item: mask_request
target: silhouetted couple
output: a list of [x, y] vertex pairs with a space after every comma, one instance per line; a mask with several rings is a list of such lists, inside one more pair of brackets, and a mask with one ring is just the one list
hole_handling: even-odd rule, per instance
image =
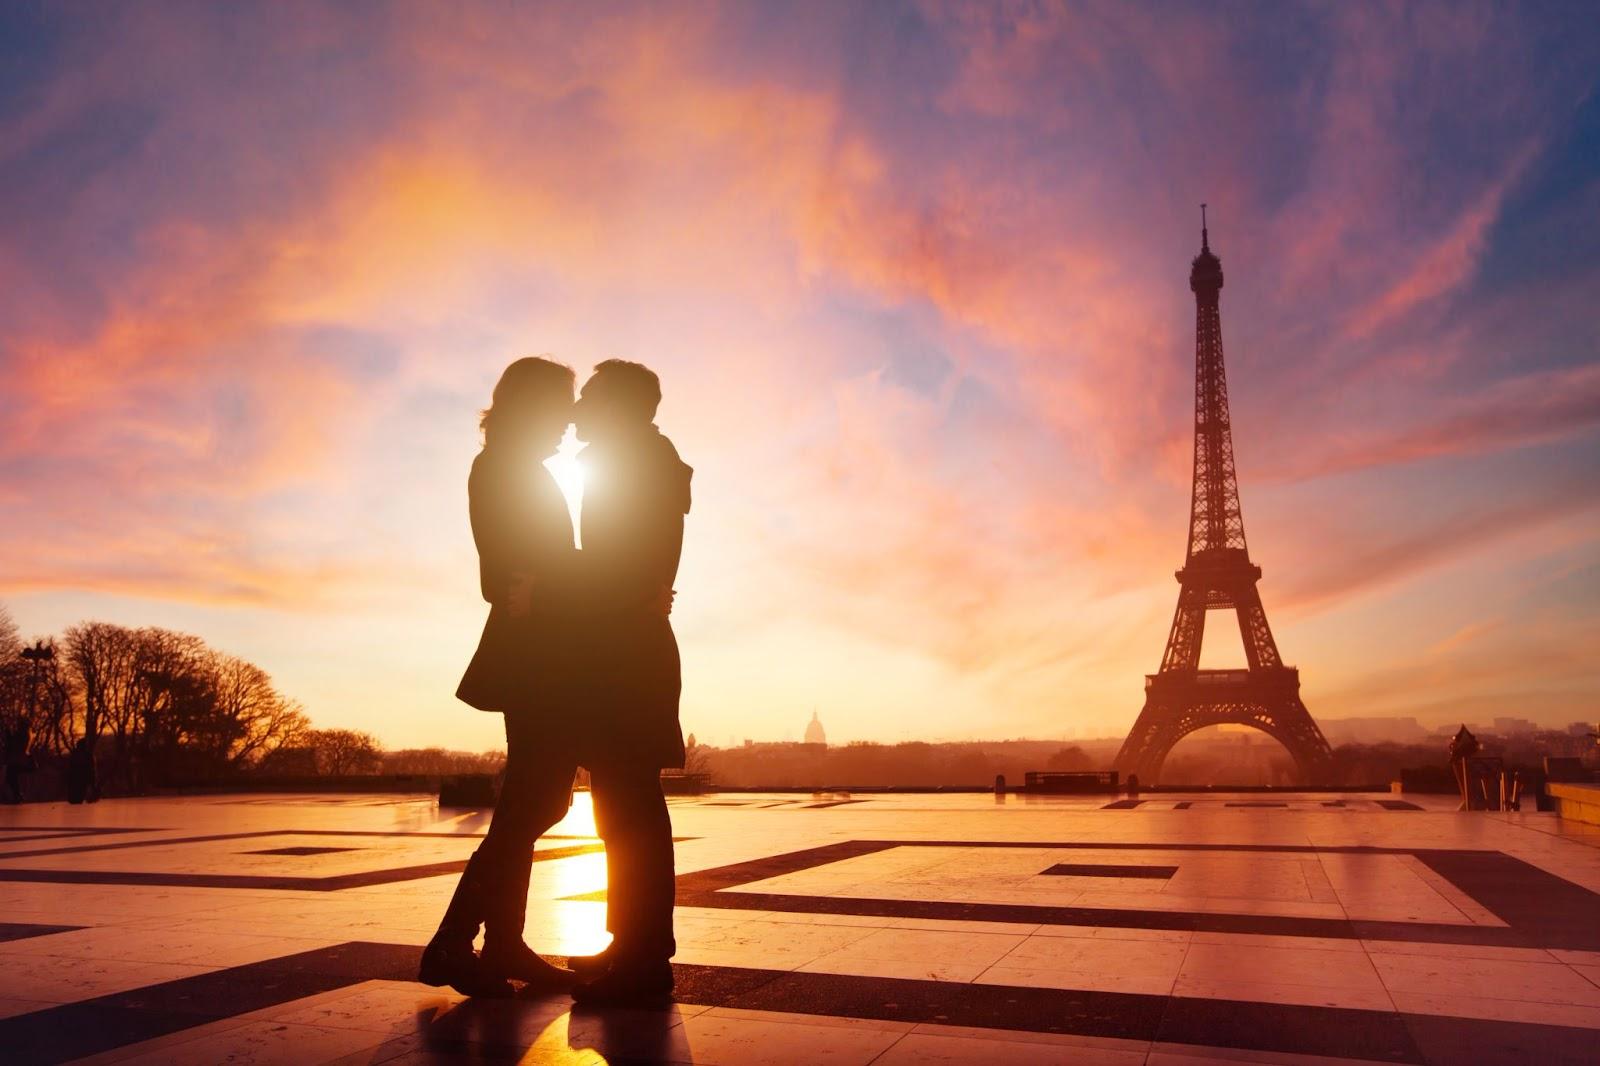
[[[674, 862], [670, 822], [659, 776], [661, 768], [683, 766], [684, 750], [677, 714], [681, 682], [678, 648], [668, 619], [689, 499], [690, 470], [653, 422], [661, 394], [657, 375], [639, 364], [615, 360], [600, 363], [575, 402], [573, 370], [544, 358], [524, 358], [506, 368], [481, 419], [484, 443], [468, 482], [472, 530], [479, 554], [482, 592], [491, 607], [482, 637], [456, 695], [475, 708], [504, 714], [508, 751], [504, 782], [489, 830], [464, 871], [443, 920], [422, 958], [420, 980], [471, 995], [509, 996], [513, 978], [537, 990], [573, 990], [575, 1000], [601, 1005], [667, 1001], [672, 985]], [[607, 925], [614, 939], [601, 955], [573, 959], [570, 972], [546, 962], [522, 941], [534, 845], [569, 809], [575, 771], [580, 765], [590, 772], [595, 821], [607, 853]], [[569, 422], [587, 446], [579, 458], [586, 472], [578, 551], [566, 501], [543, 461], [555, 454]], [[473, 947], [481, 925], [485, 936], [481, 955]]]

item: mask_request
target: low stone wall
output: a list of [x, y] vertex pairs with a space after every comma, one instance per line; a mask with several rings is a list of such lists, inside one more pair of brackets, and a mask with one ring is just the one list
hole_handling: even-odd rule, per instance
[[1551, 782], [1546, 784], [1546, 792], [1553, 799], [1555, 808], [1560, 817], [1586, 823], [1600, 825], [1600, 785], [1592, 784]]

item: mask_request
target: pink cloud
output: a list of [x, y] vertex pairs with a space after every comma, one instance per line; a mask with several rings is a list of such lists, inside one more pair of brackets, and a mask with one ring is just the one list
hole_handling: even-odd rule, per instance
[[[111, 94], [160, 99], [152, 152], [192, 164], [174, 171], [136, 158], [87, 184], [76, 217], [120, 222], [132, 251], [83, 265], [94, 291], [25, 280], [10, 346], [0, 495], [33, 505], [31, 524], [0, 538], [5, 588], [77, 587], [272, 607], [367, 602], [408, 581], [437, 597], [471, 563], [461, 527], [439, 516], [471, 449], [471, 412], [503, 358], [551, 349], [581, 365], [614, 353], [655, 361], [669, 383], [664, 419], [702, 475], [685, 624], [725, 633], [770, 624], [770, 603], [809, 625], [909, 650], [1002, 692], [1114, 686], [1154, 666], [1181, 557], [1190, 461], [1192, 202], [1206, 198], [1226, 221], [1212, 231], [1230, 274], [1224, 313], [1247, 509], [1309, 482], [1592, 435], [1600, 390], [1591, 366], [1522, 368], [1482, 384], [1481, 318], [1417, 332], [1472, 284], [1513, 191], [1535, 158], [1526, 148], [1432, 188], [1421, 157], [1427, 124], [1391, 102], [1407, 93], [1430, 122], [1446, 110], [1460, 64], [1493, 33], [1477, 17], [1339, 10], [1314, 50], [1327, 76], [1286, 77], [1279, 97], [1233, 66], [1234, 29], [1181, 11], [1177, 29], [1138, 9], [927, 7], [930, 30], [955, 59], [941, 80], [852, 79], [761, 38], [731, 61], [727, 22], [712, 7], [631, 12], [406, 9], [336, 62], [340, 92], [295, 80], [307, 56], [348, 47], [346, 16], [266, 22], [265, 63], [233, 91], [209, 31], [155, 14], [128, 17], [148, 62], [105, 50], [7, 129], [19, 154], [38, 149]], [[1327, 538], [1310, 522], [1272, 544], [1288, 593], [1269, 600], [1310, 616], [1467, 558], [1502, 526], [1561, 517], [1556, 485], [1516, 513], [1483, 515], [1454, 529], [1405, 513], [1389, 538]], [[26, 249], [0, 240], [0, 279], [25, 279]], [[908, 384], [892, 368], [917, 356], [939, 368]], [[201, 165], [179, 152], [187, 135], [216, 153]], [[1529, 111], [1520, 91], [1490, 134]], [[383, 346], [383, 360], [365, 360], [349, 333]], [[244, 114], [260, 122], [260, 137], [231, 129]], [[1419, 47], [1444, 73], [1414, 70]]]

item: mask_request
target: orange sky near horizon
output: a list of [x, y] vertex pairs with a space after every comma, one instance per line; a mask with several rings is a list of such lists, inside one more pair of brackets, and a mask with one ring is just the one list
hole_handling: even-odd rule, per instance
[[[464, 498], [478, 412], [507, 360], [546, 352], [584, 372], [609, 356], [648, 362], [664, 379], [660, 424], [697, 472], [675, 618], [685, 662], [684, 727], [704, 740], [797, 739], [815, 707], [833, 741], [1118, 736], [1132, 723], [1168, 632], [1188, 518], [1194, 317], [1187, 279], [1203, 199], [1226, 275], [1222, 312], [1244, 519], [1268, 615], [1313, 716], [1409, 715], [1430, 724], [1516, 715], [1555, 725], [1600, 716], [1600, 233], [1600, 35], [1577, 7], [1282, 5], [1271, 14], [1133, 5], [971, 5], [926, 2], [841, 6], [171, 5], [5, 12], [0, 48], [0, 381], [0, 595], [28, 636], [90, 618], [180, 628], [261, 664], [319, 725], [368, 729], [390, 746], [498, 747], [499, 723], [451, 698], [484, 619]], [[1214, 624], [1207, 665], [1243, 662], [1235, 630]]]

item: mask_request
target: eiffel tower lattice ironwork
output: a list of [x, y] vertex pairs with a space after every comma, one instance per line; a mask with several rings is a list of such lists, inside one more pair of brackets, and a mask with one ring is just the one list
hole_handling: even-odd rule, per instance
[[[1147, 785], [1155, 783], [1168, 753], [1181, 738], [1198, 729], [1224, 723], [1253, 726], [1278, 740], [1293, 757], [1303, 778], [1312, 783], [1325, 775], [1331, 755], [1329, 745], [1300, 698], [1298, 670], [1282, 663], [1256, 587], [1262, 571], [1248, 557], [1235, 469], [1220, 326], [1219, 296], [1224, 281], [1220, 261], [1211, 251], [1203, 213], [1201, 253], [1192, 261], [1190, 284], [1197, 303], [1194, 470], [1188, 545], [1185, 567], [1175, 573], [1181, 590], [1160, 670], [1146, 677], [1146, 701], [1116, 760], [1117, 769]], [[1235, 610], [1248, 666], [1242, 670], [1199, 669], [1207, 612], [1221, 609]]]

